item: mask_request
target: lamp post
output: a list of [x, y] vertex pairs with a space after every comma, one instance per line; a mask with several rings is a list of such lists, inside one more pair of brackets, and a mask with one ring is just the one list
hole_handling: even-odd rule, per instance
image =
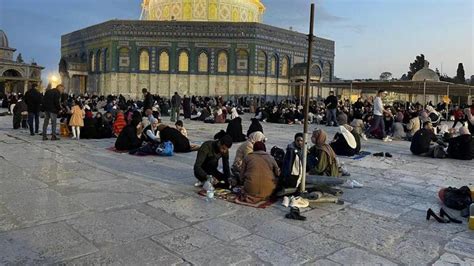
[[[308, 36], [308, 51], [307, 60], [306, 83], [305, 97], [304, 114], [304, 132], [303, 141], [304, 145], [303, 152], [303, 165], [301, 183], [300, 189], [302, 193], [306, 191], [305, 185], [306, 181], [307, 150], [308, 150], [307, 144], [308, 138], [308, 126], [309, 118], [308, 120], [309, 106], [309, 97], [311, 80], [312, 58], [313, 47], [314, 37], [314, 21], [315, 5], [313, 2], [311, 5], [310, 26], [310, 30]], [[319, 70], [318, 73], [322, 73]]]

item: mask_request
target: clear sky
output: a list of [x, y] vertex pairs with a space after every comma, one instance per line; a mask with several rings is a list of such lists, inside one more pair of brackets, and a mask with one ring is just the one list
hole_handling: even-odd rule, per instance
[[[463, 62], [467, 78], [474, 74], [474, 0], [318, 0], [316, 14], [316, 35], [334, 40], [336, 44], [336, 52], [335, 75], [341, 78], [376, 78], [384, 71], [392, 72], [396, 78], [408, 71], [409, 63], [413, 61], [416, 55], [423, 53], [433, 69], [438, 68], [450, 76], [455, 76], [458, 63]], [[45, 75], [56, 71], [60, 56], [60, 35], [114, 18], [125, 19], [138, 19], [140, 15], [140, 0], [0, 0], [0, 28], [7, 33], [11, 46], [21, 52], [25, 61], [29, 61], [33, 58], [41, 65], [45, 66]], [[263, 0], [267, 10], [264, 20], [266, 24], [293, 29], [304, 33], [308, 32], [309, 10], [310, 0]]]

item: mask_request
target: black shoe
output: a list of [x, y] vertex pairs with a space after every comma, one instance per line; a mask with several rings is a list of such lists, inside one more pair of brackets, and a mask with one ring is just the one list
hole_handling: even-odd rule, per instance
[[31, 131], [30, 135], [33, 136], [36, 134], [32, 132]]
[[385, 155], [385, 157], [392, 158], [393, 157], [390, 153], [386, 152]]
[[57, 135], [52, 135], [51, 140], [53, 141], [57, 141], [61, 139], [55, 136]]
[[384, 153], [382, 152], [378, 152], [380, 153], [374, 153], [373, 156], [378, 157], [383, 157], [384, 155]]
[[43, 135], [43, 139], [42, 137], [43, 141], [47, 141], [48, 139], [49, 138], [45, 135]]
[[290, 219], [305, 221], [307, 218], [304, 216], [302, 216], [301, 217], [299, 208], [292, 207], [289, 213], [285, 215], [285, 218]]
[[430, 220], [430, 217], [432, 217], [439, 223], [449, 223], [449, 220], [447, 220], [436, 215], [432, 209], [428, 209], [426, 217], [426, 220]]
[[440, 215], [442, 218], [446, 218], [445, 217], [451, 222], [459, 224], [462, 224], [462, 221], [456, 219], [451, 217], [442, 207], [440, 210]]

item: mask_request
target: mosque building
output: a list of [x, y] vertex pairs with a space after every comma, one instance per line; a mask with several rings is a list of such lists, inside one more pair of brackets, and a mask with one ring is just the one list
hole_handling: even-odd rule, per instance
[[[268, 25], [262, 23], [266, 6], [259, 0], [143, 0], [142, 5], [142, 12], [140, 20], [112, 20], [64, 35], [61, 40], [61, 59], [59, 65], [59, 72], [68, 92], [77, 94], [92, 93], [101, 95], [120, 94], [134, 98], [141, 97], [141, 88], [146, 88], [152, 93], [168, 97], [176, 91], [183, 95], [203, 95], [228, 97], [243, 95], [260, 95], [271, 99], [297, 96], [303, 92], [297, 87], [292, 87], [291, 82], [301, 82], [299, 69], [293, 69], [293, 66], [300, 66], [307, 61], [307, 36], [301, 33]], [[314, 67], [320, 67], [323, 81], [332, 81], [334, 74], [335, 41], [319, 38], [315, 40], [313, 57]]]
[[14, 60], [14, 54], [17, 49], [10, 47], [8, 38], [5, 32], [0, 29], [0, 96], [5, 93], [24, 93], [33, 84], [41, 85], [41, 72], [44, 68], [44, 67], [37, 65], [34, 61], [30, 64], [23, 61], [21, 54], [18, 54], [16, 60]]

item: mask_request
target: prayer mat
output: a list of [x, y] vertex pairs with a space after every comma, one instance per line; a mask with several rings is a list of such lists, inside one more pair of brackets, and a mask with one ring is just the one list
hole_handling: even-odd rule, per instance
[[[238, 195], [234, 193], [229, 190], [223, 190], [217, 189], [215, 192], [215, 198], [218, 199], [237, 204], [255, 208], [264, 209], [270, 206], [276, 202], [277, 200], [276, 198], [272, 198], [268, 200], [259, 202], [254, 204], [245, 202], [239, 200], [239, 195]], [[206, 190], [203, 189], [199, 191], [198, 192], [199, 195], [204, 197], [208, 196], [205, 194], [207, 194]]]
[[124, 151], [118, 150], [114, 147], [108, 147], [110, 148], [106, 148], [106, 150], [117, 153], [124, 154], [130, 152], [128, 151]]

